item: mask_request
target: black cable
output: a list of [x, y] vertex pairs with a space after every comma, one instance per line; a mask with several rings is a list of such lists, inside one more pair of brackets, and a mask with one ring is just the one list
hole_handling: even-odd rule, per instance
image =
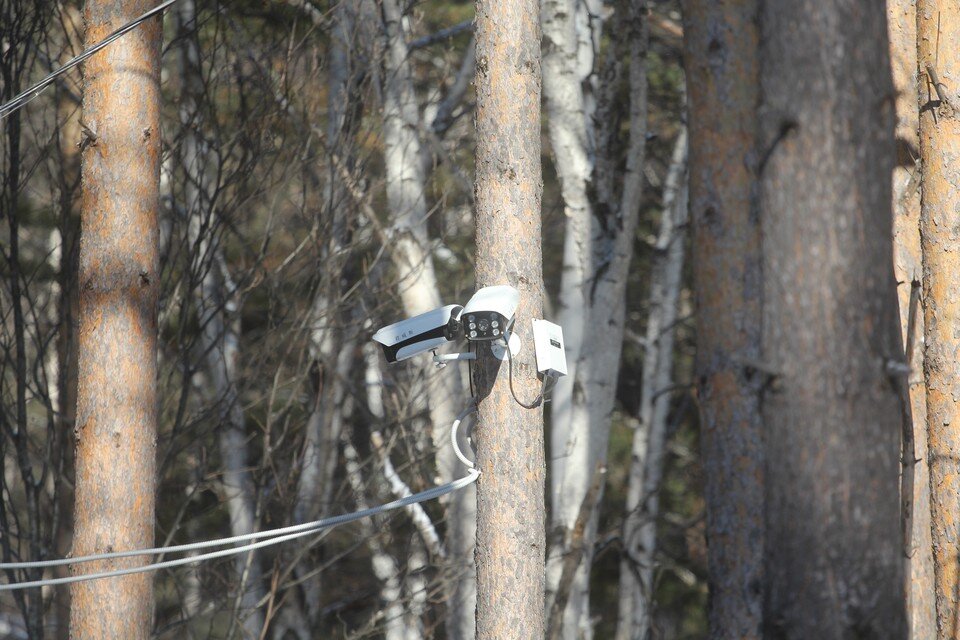
[[[473, 360], [468, 358], [468, 374], [470, 393], [470, 397], [476, 402], [476, 396], [474, 391], [473, 376]], [[471, 341], [469, 344], [468, 352], [473, 354], [474, 343]]]
[[512, 353], [509, 344], [509, 340], [505, 338], [505, 346], [508, 357], [508, 373], [510, 390], [516, 402], [521, 406], [527, 409], [533, 409], [539, 407], [543, 401], [543, 394], [542, 391], [532, 403], [528, 404], [520, 400], [515, 391], [513, 385], [513, 368]]

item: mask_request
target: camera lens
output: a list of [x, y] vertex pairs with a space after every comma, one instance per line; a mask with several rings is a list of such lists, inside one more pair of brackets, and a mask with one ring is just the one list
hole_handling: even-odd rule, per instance
[[479, 330], [482, 331], [487, 331], [489, 327], [489, 322], [485, 319], [481, 319], [479, 323]]

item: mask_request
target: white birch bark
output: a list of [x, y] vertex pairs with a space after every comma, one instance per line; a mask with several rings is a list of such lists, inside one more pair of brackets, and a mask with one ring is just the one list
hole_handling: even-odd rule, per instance
[[[426, 177], [421, 159], [423, 151], [419, 136], [420, 116], [403, 28], [401, 8], [397, 0], [384, 0], [381, 6], [385, 36], [384, 73], [384, 138], [387, 200], [392, 216], [392, 254], [405, 313], [411, 316], [442, 306], [427, 229], [427, 211], [425, 193]], [[468, 640], [474, 637], [476, 596], [473, 557], [475, 542], [475, 491], [472, 486], [453, 495], [448, 504], [451, 557], [461, 564], [454, 572], [448, 597], [447, 632], [452, 640]], [[442, 482], [451, 480], [455, 471], [455, 458], [446, 443], [448, 429], [458, 410], [454, 403], [462, 396], [460, 378], [454, 371], [441, 370], [428, 366], [424, 383], [429, 411], [433, 444], [437, 452], [437, 466]]]
[[[184, 89], [180, 105], [180, 116], [183, 127], [182, 160], [185, 177], [185, 208], [189, 217], [188, 234], [194, 258], [194, 273], [199, 274], [196, 301], [205, 369], [212, 387], [211, 394], [217, 404], [219, 421], [218, 440], [223, 468], [222, 485], [230, 516], [231, 535], [241, 535], [253, 532], [256, 525], [256, 504], [254, 484], [249, 468], [244, 417], [236, 385], [239, 356], [239, 317], [237, 305], [237, 288], [231, 280], [216, 233], [214, 191], [210, 176], [215, 174], [216, 155], [202, 138], [203, 114], [200, 99], [204, 92], [199, 47], [196, 37], [196, 11], [194, 0], [185, 0], [177, 6], [178, 27], [181, 34], [180, 61]], [[258, 638], [263, 625], [263, 614], [255, 606], [264, 593], [259, 559], [253, 553], [237, 557], [236, 565], [240, 586], [239, 608], [244, 635]]]
[[625, 552], [621, 558], [617, 640], [648, 637], [652, 624], [652, 599], [656, 561], [656, 526], [659, 515], [659, 491], [662, 478], [672, 380], [674, 341], [679, 295], [681, 291], [687, 205], [686, 189], [687, 133], [683, 127], [676, 141], [664, 189], [663, 208], [650, 280], [649, 309], [645, 338], [639, 420], [634, 432], [623, 536]]
[[[599, 73], [596, 55], [602, 24], [601, 5], [570, 0], [544, 0], [542, 7], [544, 94], [551, 140], [567, 217], [558, 319], [564, 330], [567, 345], [569, 374], [555, 390], [552, 411], [551, 453], [552, 543], [548, 564], [547, 587], [551, 594], [558, 586], [563, 556], [570, 551], [571, 533], [595, 469], [606, 460], [623, 332], [626, 275], [629, 268], [641, 192], [646, 128], [646, 79], [644, 61], [647, 40], [641, 5], [629, 8], [622, 25], [630, 51], [631, 125], [627, 164], [619, 200], [615, 199], [610, 186], [616, 182], [610, 174], [615, 164], [604, 141], [611, 136], [602, 114], [595, 114], [597, 88], [592, 83], [602, 74], [610, 85], [601, 88], [609, 95], [619, 77], [619, 62], [613, 64], [614, 74]], [[589, 609], [589, 573], [596, 530], [596, 510], [584, 530], [584, 555], [571, 586], [560, 635], [567, 639], [592, 637]], [[594, 185], [595, 176], [605, 181]]]

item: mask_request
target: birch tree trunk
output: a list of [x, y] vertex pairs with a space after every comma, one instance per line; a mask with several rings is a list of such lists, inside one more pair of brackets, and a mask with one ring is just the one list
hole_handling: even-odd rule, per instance
[[[770, 371], [762, 399], [766, 456], [765, 636], [789, 638], [834, 637], [903, 638], [906, 633], [898, 494], [900, 413], [899, 380], [893, 379], [903, 367], [892, 275], [891, 176], [893, 155], [893, 111], [885, 15], [869, 0], [835, 2], [766, 0], [761, 20], [759, 191], [763, 245], [763, 366]], [[821, 56], [823, 51], [844, 51], [844, 56]]]
[[960, 336], [955, 329], [960, 308], [957, 290], [959, 282], [957, 253], [960, 245], [955, 223], [955, 202], [960, 180], [956, 155], [960, 149], [960, 121], [956, 110], [959, 105], [956, 77], [960, 69], [960, 13], [955, 5], [924, 0], [917, 0], [917, 26], [920, 126], [920, 156], [923, 173], [920, 227], [922, 244], [926, 395], [933, 550], [938, 638], [955, 638], [960, 631], [957, 618], [960, 613], [960, 554], [957, 543], [960, 527], [957, 516], [960, 505], [960, 467], [956, 458], [960, 440], [960, 416], [956, 401], [958, 380], [956, 355], [960, 346]]
[[[477, 286], [508, 284], [517, 287], [521, 295], [515, 330], [526, 346], [512, 360], [514, 390], [528, 403], [539, 390], [532, 340], [532, 319], [541, 317], [543, 289], [541, 248], [540, 85], [540, 26], [537, 0], [478, 0], [476, 4], [476, 222], [477, 226], [476, 265]], [[544, 634], [544, 579], [545, 539], [543, 418], [541, 409], [524, 409], [512, 396], [505, 364], [493, 356], [488, 345], [480, 345], [475, 373], [478, 413], [474, 433], [480, 477], [477, 493], [477, 637], [481, 640], [542, 639]]]
[[[401, 299], [407, 316], [418, 315], [442, 305], [434, 267], [427, 227], [426, 183], [419, 132], [421, 127], [420, 116], [403, 28], [400, 3], [396, 0], [384, 0], [381, 4], [386, 49], [384, 57], [384, 138], [387, 199], [392, 218], [393, 263], [397, 272]], [[472, 485], [450, 497], [448, 512], [451, 559], [460, 564], [451, 566], [450, 588], [448, 592], [447, 633], [454, 640], [469, 640], [474, 637], [476, 601], [476, 570], [471, 560], [475, 546], [476, 490]], [[437, 452], [437, 464], [441, 481], [448, 482], [454, 478], [457, 462], [447, 443], [449, 427], [460, 408], [453, 404], [463, 395], [457, 372], [427, 367], [421, 391], [415, 396], [424, 396], [429, 409], [433, 445]]]
[[673, 370], [675, 328], [684, 261], [685, 230], [687, 213], [687, 131], [683, 126], [676, 141], [664, 189], [663, 208], [650, 279], [651, 284], [643, 364], [639, 422], [634, 432], [623, 534], [625, 553], [621, 556], [617, 640], [649, 637], [653, 624], [652, 607], [656, 561], [656, 527], [659, 514], [659, 491], [662, 478]]
[[[584, 77], [590, 74], [599, 34], [586, 30], [573, 5], [549, 1], [543, 4], [546, 106], [550, 117], [550, 132], [567, 218], [559, 315], [568, 345], [569, 376], [556, 389], [553, 403], [551, 445], [553, 468], [551, 476], [552, 534], [556, 551], [551, 552], [548, 588], [556, 591], [563, 554], [568, 553], [577, 514], [589, 488], [593, 470], [606, 459], [623, 333], [626, 276], [630, 265], [643, 180], [646, 132], [646, 68], [647, 32], [644, 2], [629, 4], [619, 21], [610, 71], [602, 74], [607, 84], [601, 87], [596, 117], [592, 117], [594, 100]], [[565, 638], [592, 636], [589, 612], [589, 573], [597, 520], [594, 512], [584, 532], [586, 551], [571, 588], [562, 633]], [[615, 57], [624, 49], [629, 67], [630, 132], [625, 171], [614, 156], [612, 141], [620, 134], [612, 132], [612, 97], [618, 89], [622, 63]], [[619, 197], [614, 193], [615, 175], [623, 179]], [[587, 326], [605, 327], [604, 331], [584, 331]], [[597, 124], [598, 130], [587, 128], [582, 120]]]
[[922, 283], [922, 256], [919, 230], [920, 208], [920, 165], [915, 161], [919, 154], [918, 111], [916, 99], [917, 75], [916, 0], [888, 0], [887, 5], [892, 73], [896, 95], [896, 130], [898, 163], [893, 173], [894, 263], [900, 307], [901, 333], [910, 370], [905, 380], [909, 396], [909, 432], [903, 437], [901, 498], [904, 523], [904, 554], [906, 561], [907, 612], [911, 638], [934, 638], [936, 634], [935, 587], [931, 532], [929, 471], [927, 445], [925, 382], [923, 372], [923, 314], [919, 308]]
[[[73, 555], [152, 547], [154, 526], [157, 405], [157, 312], [159, 285], [158, 221], [160, 149], [159, 110], [161, 19], [152, 19], [85, 62], [83, 120], [96, 137], [82, 152], [83, 187], [79, 309], [75, 535]], [[77, 583], [72, 587], [71, 636], [78, 639], [149, 639], [153, 620], [152, 573], [112, 579]], [[99, 42], [106, 34], [145, 12], [155, 4], [149, 0], [93, 0], [85, 4], [86, 47]], [[144, 558], [85, 564], [84, 572], [143, 564]]]
[[[195, 293], [200, 331], [199, 340], [204, 358], [204, 367], [211, 385], [208, 395], [217, 408], [219, 421], [217, 436], [223, 469], [222, 484], [230, 516], [230, 531], [233, 536], [252, 533], [256, 526], [256, 495], [248, 458], [245, 422], [236, 382], [239, 357], [239, 313], [236, 286], [229, 274], [220, 242], [221, 226], [215, 208], [215, 201], [218, 153], [204, 137], [207, 131], [203, 102], [205, 91], [197, 32], [195, 0], [182, 0], [176, 8], [180, 45], [181, 76], [183, 87], [180, 104], [180, 118], [183, 129], [181, 144], [181, 160], [185, 177], [185, 208], [188, 219], [188, 234], [193, 255], [193, 268], [198, 280]], [[245, 637], [259, 637], [264, 623], [262, 613], [255, 607], [264, 595], [259, 557], [252, 553], [237, 556], [235, 561], [241, 622]]]
[[[547, 567], [548, 602], [552, 600], [559, 586], [564, 556], [570, 552], [569, 539], [592, 472], [589, 447], [581, 446], [590, 432], [588, 425], [572, 422], [573, 403], [583, 401], [574, 397], [573, 385], [589, 304], [588, 285], [592, 271], [592, 250], [593, 208], [588, 195], [593, 169], [590, 129], [592, 125], [587, 110], [583, 87], [594, 67], [592, 58], [585, 75], [579, 64], [580, 55], [593, 57], [592, 43], [588, 40], [589, 52], [580, 52], [584, 40], [578, 37], [578, 8], [585, 5], [574, 0], [543, 0], [541, 7], [544, 105], [547, 115], [548, 132], [564, 205], [565, 224], [561, 280], [557, 309], [557, 322], [563, 327], [569, 374], [559, 380], [553, 392], [551, 406], [551, 478], [550, 546]], [[575, 588], [569, 597], [580, 601], [564, 610], [564, 623], [560, 632], [574, 633], [579, 624], [579, 613], [586, 610], [585, 568], [578, 568]]]
[[708, 622], [710, 638], [762, 638], [764, 517], [762, 425], [760, 402], [764, 381], [760, 363], [762, 279], [762, 259], [758, 204], [756, 200], [757, 160], [756, 108], [759, 94], [759, 0], [718, 3], [708, 0], [684, 1], [684, 44], [690, 117], [690, 189], [697, 327], [696, 373], [701, 425], [701, 445], [705, 485], [709, 599]]

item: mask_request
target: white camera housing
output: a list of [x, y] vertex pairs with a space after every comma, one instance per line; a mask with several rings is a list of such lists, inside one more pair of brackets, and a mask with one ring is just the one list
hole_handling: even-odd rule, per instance
[[433, 350], [447, 342], [460, 338], [460, 325], [458, 318], [463, 307], [459, 305], [447, 305], [411, 318], [403, 320], [380, 329], [371, 338], [382, 345], [387, 362], [391, 363], [401, 361], [422, 353]]
[[520, 302], [520, 292], [510, 285], [498, 285], [480, 288], [463, 308], [459, 316], [464, 336], [471, 341], [492, 341], [502, 338], [512, 327], [517, 309]]

